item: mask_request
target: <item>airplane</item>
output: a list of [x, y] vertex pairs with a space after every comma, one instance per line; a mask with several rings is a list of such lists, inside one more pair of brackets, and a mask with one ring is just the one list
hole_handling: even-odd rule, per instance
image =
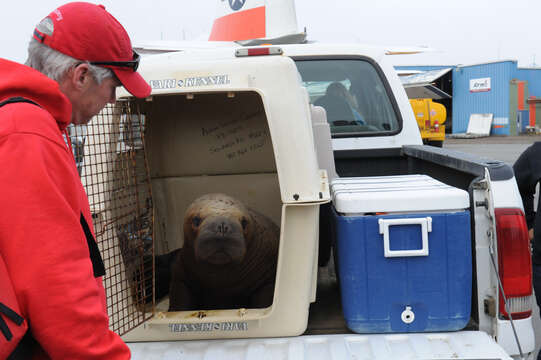
[[[214, 21], [207, 41], [154, 41], [147, 43], [141, 43], [134, 46], [135, 50], [142, 54], [151, 54], [192, 49], [210, 48], [234, 46], [255, 46], [263, 44], [271, 44], [275, 45], [286, 44], [300, 44], [310, 42], [307, 38], [306, 28], [299, 33], [294, 0], [217, 0], [217, 16]], [[420, 47], [385, 47], [386, 55], [398, 55], [423, 53], [433, 51], [432, 48], [418, 46]]]
[[[283, 44], [301, 44], [315, 41], [308, 40], [306, 29], [299, 32], [298, 28], [295, 4], [295, 0], [217, 0], [217, 16], [214, 21], [207, 41], [155, 41], [137, 44], [133, 48], [142, 55], [224, 47], [241, 46], [256, 46], [264, 44], [278, 45]], [[409, 98], [422, 98], [445, 99], [452, 97], [434, 85], [435, 81], [448, 71], [417, 72], [413, 73], [398, 70], [398, 74], [401, 78]], [[385, 55], [405, 55], [432, 52], [437, 50], [423, 46], [399, 47], [393, 47], [385, 46]]]

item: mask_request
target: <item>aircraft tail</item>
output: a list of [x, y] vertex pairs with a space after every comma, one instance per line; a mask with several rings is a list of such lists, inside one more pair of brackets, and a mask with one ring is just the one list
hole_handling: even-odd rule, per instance
[[239, 41], [288, 38], [293, 35], [299, 35], [297, 27], [297, 23], [294, 0], [217, 0], [218, 6], [217, 18], [214, 21], [209, 39], [211, 41]]

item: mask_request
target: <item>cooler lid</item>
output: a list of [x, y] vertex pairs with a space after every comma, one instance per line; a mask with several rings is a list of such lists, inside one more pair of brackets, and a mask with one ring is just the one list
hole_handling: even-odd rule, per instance
[[393, 176], [338, 178], [331, 183], [332, 201], [337, 211], [341, 213], [402, 212], [437, 211], [463, 210], [469, 208], [469, 195], [466, 191], [448, 185], [426, 175], [401, 175]]

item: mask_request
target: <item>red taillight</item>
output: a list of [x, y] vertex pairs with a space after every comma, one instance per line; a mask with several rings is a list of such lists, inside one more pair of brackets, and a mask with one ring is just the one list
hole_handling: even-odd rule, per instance
[[269, 48], [250, 48], [252, 49], [248, 49], [248, 56], [252, 56], [269, 55], [270, 53]]
[[253, 48], [243, 48], [237, 49], [234, 54], [238, 57], [252, 56], [273, 55], [281, 55], [283, 52], [281, 48], [277, 47], [257, 47]]
[[[532, 270], [530, 249], [528, 231], [523, 212], [519, 209], [495, 209], [496, 222], [498, 245], [498, 260], [499, 272], [510, 311], [513, 319], [528, 318], [531, 314], [532, 308], [531, 304], [532, 298]], [[505, 306], [501, 292], [499, 304], [500, 314], [505, 318], [509, 318]]]

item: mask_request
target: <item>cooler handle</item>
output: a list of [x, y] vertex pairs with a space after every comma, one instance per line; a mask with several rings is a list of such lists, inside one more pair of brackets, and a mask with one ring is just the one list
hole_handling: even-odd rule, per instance
[[[428, 232], [432, 231], [432, 217], [427, 217], [425, 218], [412, 218], [390, 219], [379, 219], [379, 230], [380, 234], [383, 234], [384, 252], [384, 257], [400, 257], [423, 256], [429, 256], [428, 239]], [[414, 225], [416, 224], [421, 225], [422, 243], [422, 249], [406, 250], [390, 250], [390, 244], [389, 227], [399, 225]]]

